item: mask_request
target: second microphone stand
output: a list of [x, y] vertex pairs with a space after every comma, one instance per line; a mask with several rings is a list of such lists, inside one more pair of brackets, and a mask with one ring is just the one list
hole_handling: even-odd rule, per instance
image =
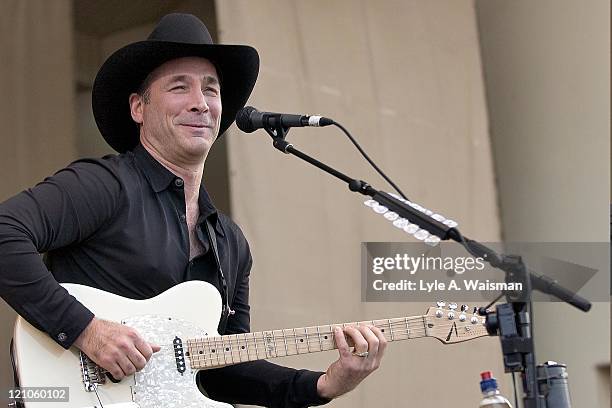
[[282, 126], [279, 119], [277, 126], [264, 128], [273, 140], [273, 146], [282, 152], [296, 156], [347, 183], [350, 190], [370, 197], [385, 207], [443, 240], [452, 240], [461, 244], [473, 256], [480, 257], [496, 268], [503, 270], [506, 275], [506, 282], [521, 282], [524, 289], [520, 292], [504, 292], [508, 304], [496, 305], [496, 313], [484, 308], [479, 309], [480, 314], [487, 316], [486, 327], [491, 335], [499, 334], [504, 358], [505, 372], [521, 372], [523, 381], [523, 408], [569, 408], [569, 397], [567, 403], [547, 407], [546, 398], [539, 394], [534, 343], [531, 320], [531, 291], [535, 289], [556, 297], [586, 312], [592, 306], [587, 300], [563, 287], [553, 280], [543, 275], [536, 275], [528, 270], [520, 256], [510, 255], [501, 256], [491, 249], [462, 235], [458, 229], [446, 225], [417, 210], [387, 193], [375, 189], [366, 182], [352, 178], [298, 150], [290, 143], [285, 140], [289, 128]]

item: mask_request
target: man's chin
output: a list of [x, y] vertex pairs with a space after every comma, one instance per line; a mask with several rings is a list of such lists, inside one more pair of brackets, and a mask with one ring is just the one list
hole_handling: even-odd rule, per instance
[[208, 152], [214, 142], [214, 138], [210, 135], [204, 136], [192, 137], [186, 140], [182, 144], [182, 149], [188, 154], [194, 156], [205, 156]]

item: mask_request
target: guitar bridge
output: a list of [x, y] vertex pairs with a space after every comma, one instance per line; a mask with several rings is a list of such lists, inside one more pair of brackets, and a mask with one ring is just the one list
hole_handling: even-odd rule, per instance
[[106, 380], [106, 375], [105, 377], [106, 370], [100, 367], [94, 362], [85, 354], [80, 350], [79, 356], [82, 378], [85, 390], [88, 392], [95, 392], [98, 386], [98, 385], [105, 384]]

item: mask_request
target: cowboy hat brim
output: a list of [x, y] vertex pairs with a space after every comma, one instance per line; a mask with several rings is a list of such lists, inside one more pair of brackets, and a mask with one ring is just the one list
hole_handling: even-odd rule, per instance
[[137, 91], [140, 85], [152, 71], [166, 62], [174, 59], [191, 56], [206, 58], [216, 66], [221, 82], [222, 112], [219, 136], [234, 122], [237, 113], [246, 103], [254, 87], [259, 72], [259, 55], [253, 47], [242, 45], [208, 44], [192, 44], [179, 42], [147, 40], [130, 44], [118, 50], [107, 59], [100, 69], [95, 79], [92, 92], [92, 105], [95, 121], [103, 137], [112, 148], [121, 153], [134, 148], [139, 142], [139, 128], [130, 116], [129, 95]]

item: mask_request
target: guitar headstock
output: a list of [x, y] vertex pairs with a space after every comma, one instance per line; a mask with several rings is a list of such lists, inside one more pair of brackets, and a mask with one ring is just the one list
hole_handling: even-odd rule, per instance
[[426, 330], [427, 336], [436, 338], [445, 344], [449, 344], [461, 342], [474, 339], [480, 337], [489, 336], [485, 326], [485, 317], [478, 315], [476, 307], [471, 308], [467, 305], [460, 305], [438, 301], [435, 307], [430, 307], [424, 317], [426, 326]]

